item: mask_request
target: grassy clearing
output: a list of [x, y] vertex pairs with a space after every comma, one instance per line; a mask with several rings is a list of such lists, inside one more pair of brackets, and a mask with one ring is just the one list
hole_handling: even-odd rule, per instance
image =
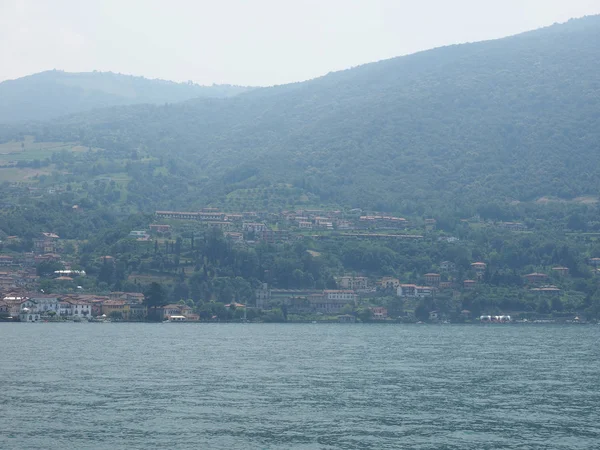
[[89, 149], [76, 143], [62, 142], [36, 142], [32, 136], [26, 136], [23, 141], [12, 141], [0, 144], [0, 165], [4, 165], [18, 161], [29, 161], [45, 159], [55, 152], [65, 151], [72, 152], [82, 152]]
[[136, 281], [142, 284], [148, 284], [153, 282], [162, 283], [167, 283], [171, 282], [176, 278], [176, 274], [168, 275], [141, 274], [130, 274], [127, 281], [134, 282]]
[[27, 182], [32, 183], [36, 182], [35, 177], [42, 175], [50, 175], [54, 171], [54, 167], [36, 168], [28, 168], [6, 167], [0, 167], [0, 182], [8, 181], [9, 182]]

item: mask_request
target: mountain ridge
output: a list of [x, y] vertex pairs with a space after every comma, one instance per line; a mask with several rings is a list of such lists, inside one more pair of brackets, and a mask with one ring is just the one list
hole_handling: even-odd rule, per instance
[[289, 183], [326, 202], [391, 211], [413, 211], [425, 208], [530, 200], [545, 196], [569, 198], [600, 192], [600, 179], [593, 169], [599, 165], [600, 87], [595, 75], [600, 71], [600, 16], [591, 16], [497, 40], [443, 47], [329, 74], [306, 82], [261, 89], [226, 99], [195, 99], [168, 106], [139, 105], [98, 110], [60, 119], [33, 130], [40, 140], [80, 141], [92, 147], [133, 150], [143, 148], [148, 154], [194, 168], [194, 174], [188, 174], [188, 200], [174, 200], [172, 205], [161, 203], [161, 207], [195, 205], [191, 199], [199, 196], [207, 202], [218, 202], [233, 191], [261, 184]]
[[238, 94], [253, 89], [248, 87], [225, 85], [203, 86], [191, 83], [180, 83], [159, 79], [149, 79], [144, 77], [107, 72], [67, 72], [59, 70], [49, 70], [12, 80], [0, 81], [0, 123], [11, 123], [32, 120], [49, 120], [62, 116], [87, 111], [93, 109], [113, 106], [150, 103], [157, 104], [182, 102], [196, 97], [209, 97], [222, 98]]

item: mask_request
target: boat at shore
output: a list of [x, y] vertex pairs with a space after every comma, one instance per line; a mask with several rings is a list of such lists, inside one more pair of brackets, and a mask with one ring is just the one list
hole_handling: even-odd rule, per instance
[[178, 315], [171, 315], [173, 316], [168, 316], [167, 319], [164, 320], [163, 323], [178, 323], [187, 322], [187, 318], [186, 316]]

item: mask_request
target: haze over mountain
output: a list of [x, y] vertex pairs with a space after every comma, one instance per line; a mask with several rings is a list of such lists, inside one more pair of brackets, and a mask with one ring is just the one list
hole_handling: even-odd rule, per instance
[[[152, 206], [183, 208], [223, 201], [226, 197], [256, 186], [291, 184], [314, 201], [392, 211], [411, 212], [465, 205], [535, 200], [548, 195], [568, 199], [600, 193], [600, 78], [600, 16], [592, 16], [503, 39], [445, 47], [332, 73], [312, 81], [256, 90], [226, 99], [196, 99], [168, 106], [141, 105], [109, 108], [72, 116], [38, 127], [18, 129], [21, 134], [33, 132], [42, 140], [78, 141], [87, 146], [104, 148], [113, 160], [124, 160], [134, 151], [161, 159], [169, 169], [134, 182]], [[126, 167], [122, 168], [134, 177], [140, 162]]]
[[65, 115], [108, 106], [148, 103], [159, 104], [178, 102], [198, 97], [229, 97], [250, 89], [245, 87], [224, 85], [202, 86], [190, 83], [178, 83], [162, 80], [151, 80], [145, 78], [106, 72], [70, 73], [56, 70], [52, 70], [0, 83], [0, 123], [15, 122], [29, 120], [46, 120]]

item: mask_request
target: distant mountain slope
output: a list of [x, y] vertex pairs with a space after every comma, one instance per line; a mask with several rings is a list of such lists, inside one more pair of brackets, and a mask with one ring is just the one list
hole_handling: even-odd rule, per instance
[[126, 154], [137, 148], [184, 165], [191, 170], [185, 177], [191, 198], [220, 199], [232, 190], [263, 183], [291, 183], [328, 202], [386, 210], [423, 213], [434, 208], [527, 200], [548, 196], [568, 198], [584, 195], [599, 195], [600, 183], [600, 16], [593, 16], [504, 39], [440, 48], [331, 74], [306, 82], [258, 90], [228, 99], [198, 99], [176, 105], [119, 107], [73, 116], [33, 131], [43, 140], [81, 141], [87, 145], [109, 149]]
[[106, 72], [74, 73], [52, 70], [25, 77], [0, 83], [0, 123], [14, 122], [28, 120], [46, 120], [65, 115], [103, 107], [141, 103], [161, 104], [178, 102], [198, 97], [228, 97], [249, 90], [245, 87], [222, 85], [207, 86], [150, 79]]

